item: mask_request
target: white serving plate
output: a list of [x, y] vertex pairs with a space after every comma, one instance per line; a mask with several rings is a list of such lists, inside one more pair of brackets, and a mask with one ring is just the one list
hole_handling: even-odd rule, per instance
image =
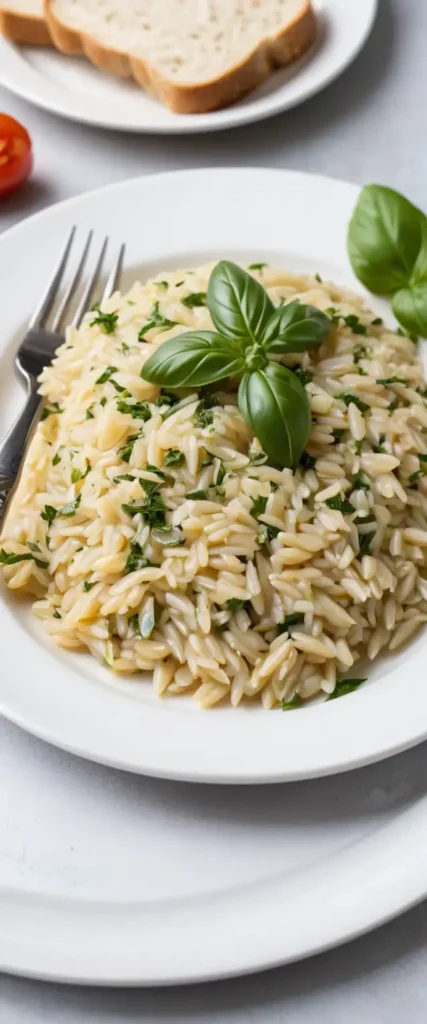
[[179, 134], [218, 130], [260, 120], [295, 106], [319, 91], [336, 78], [358, 54], [371, 31], [377, 8], [377, 0], [313, 0], [319, 19], [319, 38], [312, 50], [289, 68], [278, 71], [258, 89], [241, 102], [224, 110], [198, 115], [178, 115], [168, 110], [131, 82], [110, 77], [92, 66], [83, 58], [70, 58], [50, 48], [18, 47], [0, 38], [0, 82], [14, 92], [39, 106], [71, 119], [117, 130], [166, 134], [175, 133]]
[[[0, 609], [2, 652], [0, 680], [0, 708], [6, 717], [46, 740], [79, 755], [123, 769], [161, 777], [202, 782], [246, 783], [296, 780], [344, 771], [388, 756], [422, 741], [427, 736], [427, 690], [425, 684], [426, 633], [420, 633], [406, 650], [372, 664], [368, 683], [344, 699], [286, 714], [265, 711], [260, 707], [221, 707], [202, 713], [189, 696], [157, 700], [148, 681], [118, 682], [89, 656], [57, 651], [22, 603], [3, 591]], [[346, 229], [358, 192], [357, 186], [300, 173], [255, 169], [223, 169], [172, 173], [130, 181], [69, 200], [32, 218], [0, 237], [0, 280], [2, 284], [2, 328], [0, 344], [0, 432], [6, 428], [23, 397], [13, 377], [13, 353], [25, 323], [48, 279], [52, 262], [72, 222], [77, 222], [82, 233], [90, 226], [100, 235], [108, 231], [114, 243], [127, 242], [127, 281], [168, 267], [189, 266], [217, 257], [265, 260], [274, 265], [315, 272], [341, 283], [357, 287], [346, 257]], [[373, 308], [389, 317], [387, 305], [375, 301]]]
[[161, 985], [199, 981], [259, 970], [319, 952], [377, 926], [422, 899], [427, 893], [427, 807], [424, 747], [393, 760], [336, 778], [280, 786], [257, 788], [192, 786], [117, 773], [61, 754], [3, 722], [0, 726], [2, 781], [0, 798], [0, 970], [58, 981], [108, 985]]

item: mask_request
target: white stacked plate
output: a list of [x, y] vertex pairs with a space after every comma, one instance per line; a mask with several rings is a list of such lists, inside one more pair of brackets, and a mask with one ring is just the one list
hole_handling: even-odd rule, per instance
[[333, 81], [356, 57], [370, 33], [377, 9], [377, 0], [312, 0], [320, 24], [317, 42], [304, 57], [287, 68], [277, 71], [258, 89], [241, 102], [227, 109], [196, 115], [177, 115], [150, 97], [134, 84], [102, 73], [83, 58], [66, 57], [52, 48], [19, 47], [0, 37], [0, 83], [37, 105], [67, 118], [117, 130], [166, 134], [183, 134], [218, 130], [257, 121], [293, 107], [316, 93]]
[[[349, 774], [337, 774], [386, 758], [420, 742], [427, 736], [427, 694], [424, 682], [425, 636], [421, 634], [403, 654], [374, 663], [368, 683], [345, 699], [286, 715], [254, 708], [199, 712], [186, 697], [157, 701], [148, 682], [117, 683], [93, 660], [55, 651], [25, 609], [2, 591], [0, 606], [1, 655], [0, 708], [7, 719], [62, 749], [125, 771], [117, 772], [57, 752], [4, 722], [1, 735], [2, 763], [0, 865], [0, 969], [42, 977], [102, 984], [164, 984], [224, 976], [289, 961], [351, 938], [425, 897], [427, 873], [423, 852], [427, 825], [424, 748]], [[258, 169], [187, 172], [133, 180], [53, 207], [0, 237], [0, 278], [2, 290], [0, 433], [4, 432], [23, 396], [13, 376], [13, 353], [50, 273], [52, 261], [72, 223], [127, 244], [127, 280], [149, 276], [156, 269], [194, 264], [222, 256], [309, 271], [355, 287], [346, 256], [346, 229], [358, 190], [346, 183], [294, 173]], [[388, 309], [377, 301], [374, 308], [388, 316]]]

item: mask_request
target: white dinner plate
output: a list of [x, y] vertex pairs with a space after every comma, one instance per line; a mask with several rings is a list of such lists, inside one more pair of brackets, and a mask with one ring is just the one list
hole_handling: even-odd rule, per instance
[[[202, 713], [190, 697], [156, 698], [149, 681], [135, 679], [120, 683], [92, 657], [57, 649], [46, 637], [41, 626], [10, 591], [0, 601], [1, 656], [0, 707], [7, 717], [43, 738], [73, 752], [119, 768], [162, 777], [197, 781], [253, 783], [306, 778], [344, 771], [387, 756], [421, 741], [427, 734], [427, 689], [425, 683], [426, 633], [420, 633], [404, 651], [369, 665], [369, 683], [343, 699], [285, 714], [256, 707], [220, 707]], [[153, 176], [126, 182], [78, 197], [36, 215], [0, 237], [1, 326], [0, 431], [5, 429], [22, 400], [22, 392], [13, 379], [13, 352], [49, 276], [53, 260], [73, 221], [82, 233], [91, 226], [99, 236], [107, 231], [114, 243], [127, 242], [127, 281], [162, 270], [199, 264], [209, 258], [233, 257], [247, 263], [261, 260], [280, 267], [311, 272], [360, 289], [351, 272], [346, 253], [346, 228], [359, 191], [357, 186], [300, 173], [258, 169], [210, 169]], [[390, 319], [388, 307], [377, 300], [373, 308]]]
[[121, 774], [69, 758], [1, 722], [2, 780], [0, 798], [0, 969], [55, 980], [107, 985], [160, 985], [199, 981], [257, 970], [304, 957], [349, 939], [380, 924], [427, 896], [427, 799], [424, 746], [388, 762], [335, 778], [259, 789], [236, 787], [199, 787]]
[[118, 130], [155, 133], [189, 133], [222, 129], [262, 119], [292, 107], [316, 93], [339, 75], [357, 55], [371, 31], [377, 8], [377, 0], [315, 0], [314, 5], [319, 17], [319, 33], [317, 42], [303, 58], [288, 68], [276, 72], [259, 88], [238, 104], [220, 111], [196, 115], [178, 115], [168, 110], [131, 82], [111, 77], [94, 68], [83, 58], [67, 57], [52, 49], [32, 47], [18, 47], [0, 38], [0, 82], [19, 95], [42, 107], [68, 118]]

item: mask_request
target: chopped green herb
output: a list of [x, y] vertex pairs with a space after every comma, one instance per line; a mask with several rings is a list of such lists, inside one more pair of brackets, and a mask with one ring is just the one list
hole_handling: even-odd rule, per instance
[[139, 438], [139, 434], [131, 435], [127, 440], [126, 444], [119, 448], [118, 452], [118, 456], [125, 462], [129, 463], [135, 443]]
[[52, 403], [51, 407], [46, 406], [43, 410], [41, 416], [41, 422], [45, 421], [50, 415], [60, 414], [62, 411], [58, 403]]
[[91, 470], [91, 465], [92, 464], [88, 463], [84, 474], [76, 467], [71, 467], [71, 483], [74, 484], [85, 478]]
[[39, 568], [44, 569], [48, 567], [48, 563], [39, 559], [32, 553], [27, 553], [19, 554], [7, 553], [4, 549], [0, 549], [0, 565], [10, 566], [25, 561], [33, 560]]
[[130, 346], [123, 342], [122, 345], [122, 350], [123, 354], [125, 354], [130, 350]]
[[316, 281], [319, 281], [317, 282], [322, 283], [322, 279], [319, 273], [317, 271], [314, 276]]
[[167, 392], [163, 392], [155, 401], [154, 404], [159, 407], [166, 406], [171, 407], [175, 405], [180, 401], [179, 397], [173, 394]]
[[371, 321], [371, 324], [375, 326], [379, 326], [383, 324], [383, 320], [381, 317], [377, 317]]
[[130, 474], [123, 474], [118, 476], [113, 478], [113, 479], [115, 483], [119, 482], [123, 480], [130, 482], [134, 482], [137, 478], [136, 478]]
[[161, 287], [165, 290], [167, 290], [169, 286], [169, 284], [167, 281], [163, 280], [156, 282], [157, 285]]
[[348, 393], [341, 392], [334, 397], [341, 400], [345, 403], [347, 407], [351, 404], [355, 404], [360, 411], [363, 412], [367, 411], [370, 408], [369, 405], [362, 401], [358, 396]]
[[0, 564], [2, 565], [9, 566], [18, 563], [22, 561], [33, 560], [33, 555], [29, 553], [18, 554], [8, 553], [2, 548], [0, 551]]
[[346, 326], [350, 328], [354, 334], [365, 335], [367, 334], [367, 326], [362, 323], [356, 314], [349, 314], [342, 318]]
[[205, 428], [209, 426], [213, 423], [214, 415], [214, 409], [221, 404], [217, 398], [213, 395], [208, 394], [204, 396], [197, 407], [193, 417], [194, 423], [202, 428]]
[[86, 593], [90, 591], [95, 584], [94, 582], [90, 582], [86, 580], [86, 581], [83, 582], [82, 587], [84, 592]]
[[387, 378], [383, 378], [377, 379], [377, 383], [386, 386], [395, 383], [399, 383], [408, 386], [408, 380], [394, 376]]
[[221, 485], [223, 481], [226, 474], [226, 471], [224, 466], [222, 462], [220, 462], [219, 468], [218, 468], [216, 476], [216, 484], [217, 486]]
[[146, 481], [142, 481], [143, 485], [146, 491], [146, 502], [140, 505], [136, 504], [123, 504], [122, 507], [125, 512], [132, 517], [138, 513], [142, 514], [143, 518], [150, 526], [159, 530], [170, 531], [171, 527], [166, 522], [166, 513], [168, 509], [160, 495], [154, 490], [147, 493]]
[[206, 292], [194, 292], [185, 297], [181, 300], [182, 304], [188, 308], [190, 308], [206, 306]]
[[61, 619], [61, 616], [58, 610], [55, 610], [53, 614], [53, 617], [56, 619]]
[[59, 452], [57, 452], [52, 460], [52, 465], [54, 466], [58, 465], [61, 460], [61, 455], [60, 457]]
[[107, 313], [100, 311], [99, 305], [95, 305], [93, 308], [97, 315], [90, 322], [89, 326], [99, 326], [104, 333], [109, 334], [114, 334], [118, 320], [118, 312]]
[[298, 708], [302, 706], [304, 702], [300, 696], [296, 692], [293, 697], [289, 700], [282, 700], [281, 707], [283, 711], [290, 711]]
[[299, 366], [295, 368], [292, 368], [293, 372], [297, 377], [300, 381], [303, 386], [307, 384], [312, 382], [313, 378], [313, 374], [309, 371], [302, 368]]
[[202, 489], [189, 492], [186, 496], [187, 499], [194, 500], [206, 500], [208, 496], [206, 491]]
[[346, 430], [344, 429], [333, 428], [332, 430], [332, 434], [334, 438], [336, 441], [340, 441], [346, 432]]
[[94, 419], [94, 416], [91, 410], [92, 410], [93, 406], [93, 402], [88, 408], [86, 411], [86, 417], [85, 415], [86, 420], [93, 419]]
[[110, 380], [111, 376], [118, 371], [118, 368], [110, 365], [106, 369], [95, 382], [96, 385], [105, 383]]
[[423, 470], [419, 469], [411, 474], [408, 478], [408, 482], [411, 486], [411, 488], [415, 485], [424, 474]]
[[341, 498], [338, 494], [336, 496], [326, 499], [325, 504], [331, 509], [338, 510], [345, 514], [351, 514], [356, 511], [355, 507], [346, 499]]
[[126, 388], [121, 385], [116, 381], [112, 378], [110, 378], [110, 382], [111, 384], [119, 394], [123, 395], [123, 397], [131, 397], [130, 392], [128, 392]]
[[27, 542], [27, 545], [30, 550], [30, 551], [40, 553], [41, 550], [38, 544], [31, 542]]
[[41, 512], [41, 518], [45, 521], [50, 525], [56, 517], [58, 510], [52, 506], [46, 505], [43, 512]]
[[263, 528], [260, 532], [257, 537], [257, 542], [261, 545], [265, 544], [267, 541], [271, 541], [277, 537], [279, 532], [279, 528], [274, 526], [268, 525], [263, 526]]
[[366, 533], [359, 538], [359, 552], [360, 556], [367, 555], [371, 554], [371, 544], [373, 537], [373, 533]]
[[389, 412], [393, 412], [403, 404], [400, 401], [398, 396], [396, 396], [388, 406], [388, 410]]
[[304, 613], [295, 612], [289, 614], [285, 616], [283, 622], [278, 625], [278, 629], [280, 634], [285, 632], [289, 632], [292, 627], [296, 625], [300, 624], [304, 622]]
[[300, 461], [300, 465], [304, 470], [308, 470], [314, 468], [316, 463], [316, 458], [310, 455], [305, 451], [301, 455]]
[[367, 358], [370, 354], [365, 344], [359, 344], [354, 347], [353, 352], [353, 360], [355, 364], [358, 364], [362, 358]]
[[248, 266], [249, 271], [250, 270], [257, 270], [261, 272], [264, 269], [268, 266], [268, 263], [264, 262], [260, 262], [262, 263], [253, 263]]
[[65, 517], [69, 517], [75, 514], [80, 504], [81, 500], [81, 494], [76, 499], [70, 502], [61, 508], [57, 510], [57, 514]]
[[258, 465], [262, 464], [266, 462], [268, 458], [267, 454], [263, 450], [250, 451], [250, 465]]
[[168, 449], [167, 453], [164, 460], [164, 465], [169, 468], [170, 467], [179, 467], [185, 463], [185, 456], [182, 452], [177, 449]]
[[129, 618], [128, 622], [130, 629], [132, 629], [134, 633], [139, 634], [140, 634], [139, 625], [139, 617], [137, 613]]
[[147, 567], [151, 565], [150, 561], [145, 557], [142, 549], [138, 542], [132, 542], [130, 546], [131, 549], [124, 569], [124, 574], [126, 575]]
[[100, 403], [101, 407], [105, 407], [105, 406], [107, 402], [107, 398], [105, 396], [100, 399]]
[[141, 402], [137, 402], [133, 404], [129, 404], [121, 399], [117, 401], [117, 407], [118, 411], [125, 414], [129, 414], [136, 419], [141, 419], [146, 422], [153, 416], [147, 403]]
[[147, 322], [140, 330], [138, 336], [138, 341], [143, 341], [147, 332], [156, 327], [162, 330], [167, 330], [176, 325], [178, 322], [167, 319], [159, 310], [159, 303], [157, 300], [154, 304]]
[[206, 453], [206, 457], [204, 459], [201, 464], [201, 467], [205, 467], [210, 465], [214, 462], [215, 456], [210, 453]]
[[229, 612], [234, 612], [245, 608], [245, 606], [248, 602], [244, 599], [233, 598], [226, 601], [225, 606]]
[[371, 484], [369, 480], [365, 474], [361, 470], [353, 477], [353, 489], [357, 489], [370, 490], [371, 488]]
[[355, 678], [345, 680], [337, 681], [335, 689], [328, 697], [327, 701], [333, 700], [352, 692], [356, 690], [359, 686], [367, 681], [365, 677], [359, 679]]
[[250, 515], [257, 519], [260, 515], [264, 514], [266, 508], [267, 502], [267, 497], [258, 496], [256, 497], [250, 510]]

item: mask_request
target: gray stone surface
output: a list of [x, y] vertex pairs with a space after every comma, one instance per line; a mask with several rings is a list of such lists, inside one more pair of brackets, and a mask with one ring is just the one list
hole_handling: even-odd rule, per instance
[[[296, 168], [364, 183], [373, 179], [396, 187], [427, 208], [426, 75], [427, 0], [379, 0], [380, 8], [373, 34], [356, 63], [328, 89], [297, 109], [263, 123], [215, 135], [177, 138], [122, 135], [67, 123], [34, 108], [0, 89], [0, 109], [15, 115], [27, 125], [33, 136], [37, 160], [35, 177], [26, 188], [0, 205], [0, 229], [5, 228], [48, 204], [122, 178], [162, 170], [197, 166], [258, 165]], [[0, 1024], [100, 1024], [101, 1020], [114, 1024], [237, 1024], [340, 1024], [399, 1024], [406, 1019], [414, 1024], [426, 1021], [426, 996], [427, 910], [425, 904], [369, 936], [303, 963], [248, 978], [178, 990], [108, 991], [66, 988], [5, 977], [0, 979]]]

